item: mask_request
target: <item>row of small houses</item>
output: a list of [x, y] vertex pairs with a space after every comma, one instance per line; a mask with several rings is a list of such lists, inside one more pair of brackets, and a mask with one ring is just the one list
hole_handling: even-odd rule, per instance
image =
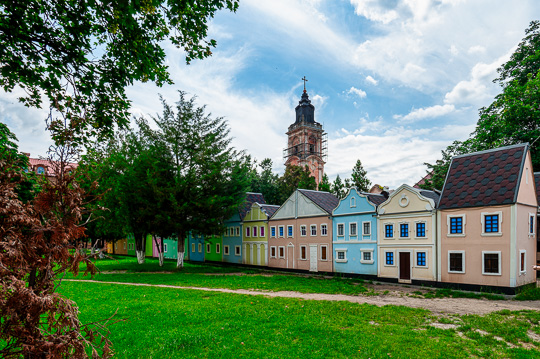
[[[453, 158], [442, 192], [418, 189], [404, 184], [391, 193], [374, 194], [359, 192], [353, 187], [341, 201], [331, 193], [298, 189], [280, 206], [266, 204], [261, 193], [247, 193], [245, 206], [226, 222], [224, 235], [208, 237], [190, 235], [186, 240], [186, 259], [193, 261], [215, 261], [312, 272], [332, 272], [378, 278], [407, 283], [448, 285], [469, 289], [484, 287], [509, 292], [536, 282], [536, 273], [532, 268], [537, 259], [537, 226], [538, 200], [535, 181], [540, 179], [540, 173], [533, 174], [528, 144], [522, 144], [459, 156]], [[136, 255], [133, 237], [116, 243], [116, 253]], [[177, 249], [175, 241], [165, 240], [165, 258], [176, 258]], [[147, 255], [156, 255], [157, 251], [151, 241], [147, 241]]]

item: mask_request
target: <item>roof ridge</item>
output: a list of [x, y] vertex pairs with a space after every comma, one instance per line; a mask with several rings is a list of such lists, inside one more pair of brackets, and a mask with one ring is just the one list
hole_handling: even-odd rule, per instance
[[495, 148], [486, 150], [478, 151], [460, 155], [454, 156], [453, 155], [452, 159], [457, 158], [461, 158], [469, 156], [484, 154], [494, 152], [511, 149], [513, 148], [520, 147], [528, 147], [530, 143], [527, 142], [523, 143]]

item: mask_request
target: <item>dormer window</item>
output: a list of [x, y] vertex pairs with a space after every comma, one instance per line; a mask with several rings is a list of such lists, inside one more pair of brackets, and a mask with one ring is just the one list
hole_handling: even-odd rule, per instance
[[37, 174], [44, 174], [45, 172], [45, 171], [44, 167], [39, 166], [37, 169]]
[[356, 207], [356, 199], [355, 197], [351, 197], [350, 200], [350, 207], [352, 208]]

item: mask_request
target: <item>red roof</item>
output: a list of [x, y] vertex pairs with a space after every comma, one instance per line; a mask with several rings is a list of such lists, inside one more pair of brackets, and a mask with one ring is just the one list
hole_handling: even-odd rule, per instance
[[[45, 170], [45, 174], [48, 176], [54, 176], [55, 167], [55, 163], [50, 161], [51, 160], [45, 159], [29, 158], [30, 169], [33, 171], [37, 171], [38, 168], [41, 167]], [[78, 163], [68, 163], [67, 168], [75, 169], [78, 165]]]

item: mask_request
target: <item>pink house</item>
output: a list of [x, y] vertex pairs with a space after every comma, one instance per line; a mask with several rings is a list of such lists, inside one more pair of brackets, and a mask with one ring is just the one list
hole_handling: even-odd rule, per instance
[[453, 157], [439, 203], [438, 220], [439, 224], [438, 267], [438, 281], [457, 284], [463, 287], [494, 287], [502, 291], [513, 292], [517, 288], [536, 282], [536, 273], [532, 268], [536, 261], [536, 243], [537, 223], [536, 218], [538, 207], [535, 184], [530, 153], [528, 144], [521, 144]]

